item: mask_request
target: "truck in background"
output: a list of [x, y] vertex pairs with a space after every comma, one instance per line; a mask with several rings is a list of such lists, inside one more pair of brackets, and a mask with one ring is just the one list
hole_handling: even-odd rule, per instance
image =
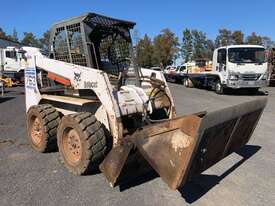
[[184, 80], [184, 85], [187, 87], [206, 87], [214, 89], [218, 94], [223, 94], [228, 88], [235, 89], [246, 89], [249, 93], [253, 94], [258, 92], [259, 88], [267, 86], [268, 82], [268, 65], [265, 56], [265, 48], [261, 46], [253, 45], [231, 45], [233, 46], [221, 47], [214, 51], [213, 58], [212, 67], [199, 65], [203, 69], [196, 69], [192, 68], [187, 70], [185, 79]]
[[40, 49], [39, 48], [31, 47], [25, 47], [25, 46], [20, 48], [14, 47], [7, 47], [4, 49], [0, 49], [0, 76], [3, 78], [9, 78], [19, 82], [24, 82], [24, 71], [27, 66], [27, 60], [25, 56], [26, 51], [27, 52], [33, 54], [42, 54]]
[[184, 82], [185, 77], [186, 79], [187, 70], [194, 67], [195, 66], [195, 62], [188, 62], [190, 63], [185, 63], [178, 66], [168, 66], [163, 72], [166, 79], [166, 81], [176, 83], [183, 84]]

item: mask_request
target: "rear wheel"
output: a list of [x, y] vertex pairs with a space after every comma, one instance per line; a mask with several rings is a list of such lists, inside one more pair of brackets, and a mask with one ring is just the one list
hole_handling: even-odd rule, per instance
[[184, 86], [188, 88], [194, 87], [193, 83], [192, 82], [189, 78], [185, 78], [183, 82], [184, 82]]
[[27, 114], [27, 127], [28, 139], [33, 149], [40, 152], [49, 152], [53, 151], [57, 149], [56, 138], [57, 129], [60, 118], [58, 113], [55, 108], [50, 105], [38, 105], [36, 106], [32, 106], [29, 110]]
[[98, 166], [105, 156], [107, 149], [107, 141], [105, 131], [103, 125], [90, 113], [76, 113], [78, 114], [68, 115], [63, 117], [58, 128], [57, 137], [61, 163], [73, 174], [78, 175], [86, 174], [98, 168]]
[[215, 92], [218, 94], [223, 94], [224, 93], [224, 89], [222, 84], [221, 84], [220, 80], [217, 80], [215, 84]]

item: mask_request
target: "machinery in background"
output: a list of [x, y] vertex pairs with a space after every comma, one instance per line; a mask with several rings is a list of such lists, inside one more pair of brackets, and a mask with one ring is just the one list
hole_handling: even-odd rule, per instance
[[168, 185], [172, 190], [183, 186], [189, 179], [199, 174], [233, 152], [239, 149], [248, 142], [266, 105], [267, 99], [263, 98], [213, 112], [201, 112], [177, 117], [173, 97], [161, 71], [140, 68], [136, 65], [132, 50], [130, 31], [136, 23], [112, 18], [93, 13], [89, 13], [82, 16], [63, 21], [54, 25], [51, 30], [51, 58], [26, 52], [28, 66], [25, 70], [25, 84], [27, 127], [28, 139], [33, 149], [40, 152], [54, 151], [58, 147], [61, 163], [72, 173], [76, 175], [86, 174], [99, 167], [111, 186], [115, 186], [129, 158], [135, 161], [141, 155], [153, 168]]
[[25, 54], [27, 51], [29, 54], [33, 54], [42, 55], [41, 51], [39, 48], [31, 47], [25, 47], [25, 46], [20, 48], [14, 47], [8, 47], [4, 49], [0, 49], [0, 71], [1, 75], [4, 80], [5, 84], [9, 86], [9, 87], [17, 85], [21, 85], [24, 84], [24, 71], [27, 66], [27, 60]]
[[255, 45], [231, 45], [233, 46], [222, 47], [215, 50], [213, 56], [213, 63], [212, 68], [210, 67], [199, 66], [197, 70], [193, 68], [191, 71], [187, 70], [186, 78], [184, 81], [184, 85], [187, 87], [209, 87], [215, 90], [219, 94], [223, 94], [227, 88], [236, 89], [246, 89], [249, 93], [253, 94], [258, 92], [259, 88], [267, 86], [268, 82], [268, 65], [265, 56], [265, 51], [264, 47]]
[[182, 83], [186, 73], [185, 70], [186, 72], [186, 65], [180, 65], [176, 67], [171, 67], [167, 68], [164, 72], [164, 75], [167, 81], [170, 82], [178, 83]]
[[13, 87], [19, 85], [19, 81], [18, 83], [15, 79], [5, 76], [6, 75], [2, 75], [1, 77], [0, 75], [0, 80], [2, 83], [4, 88], [7, 87]]

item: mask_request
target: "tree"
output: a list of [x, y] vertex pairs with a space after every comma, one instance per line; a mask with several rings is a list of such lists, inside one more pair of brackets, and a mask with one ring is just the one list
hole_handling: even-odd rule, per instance
[[213, 53], [215, 49], [215, 44], [213, 40], [208, 39], [206, 42], [206, 46], [205, 59], [212, 60], [213, 57]]
[[183, 32], [183, 42], [181, 50], [182, 54], [183, 57], [185, 62], [188, 62], [192, 60], [193, 46], [193, 38], [192, 34], [190, 30], [186, 28]]
[[137, 45], [140, 39], [140, 34], [138, 30], [136, 29], [134, 29], [134, 31], [132, 33], [133, 44], [136, 45]]
[[264, 45], [266, 48], [270, 48], [275, 47], [275, 43], [270, 37], [264, 36], [262, 38], [263, 47]]
[[12, 35], [12, 40], [16, 42], [18, 42], [18, 35], [16, 30], [14, 27]]
[[152, 58], [153, 54], [153, 47], [151, 39], [149, 38], [147, 34], [145, 34], [144, 38], [139, 40], [137, 43], [136, 47], [137, 57], [137, 61], [138, 65], [142, 67], [149, 68], [153, 66]]
[[232, 32], [230, 30], [223, 28], [221, 29], [219, 29], [219, 33], [218, 36], [217, 36], [215, 41], [216, 47], [231, 45], [233, 44], [232, 36]]
[[178, 45], [179, 47], [178, 39], [173, 32], [172, 32], [168, 29], [163, 29], [160, 34], [155, 37], [153, 43], [154, 41], [153, 50], [153, 64], [156, 65], [163, 67], [172, 64], [172, 63], [178, 56], [178, 52], [179, 50]]
[[0, 26], [0, 37], [1, 39], [10, 40], [11, 41], [12, 40], [11, 36], [6, 34], [2, 28]]
[[21, 42], [21, 44], [25, 45], [26, 46], [36, 47], [40, 48], [41, 46], [40, 42], [36, 38], [32, 33], [28, 32], [24, 32], [24, 36]]
[[259, 35], [258, 35], [254, 32], [252, 32], [252, 34], [246, 38], [246, 42], [247, 44], [256, 45], [262, 45], [263, 43], [262, 37]]
[[244, 43], [244, 34], [239, 30], [237, 30], [233, 32], [232, 35], [233, 44], [239, 45]]
[[201, 31], [196, 30], [192, 30], [193, 42], [193, 55], [192, 59], [194, 60], [199, 59], [206, 58], [207, 52], [207, 41], [206, 34]]
[[39, 39], [40, 44], [42, 49], [43, 49], [48, 52], [49, 51], [50, 39], [50, 32], [49, 30], [47, 31], [43, 34], [43, 37]]
[[0, 26], [0, 38], [2, 39], [6, 39], [6, 34]]

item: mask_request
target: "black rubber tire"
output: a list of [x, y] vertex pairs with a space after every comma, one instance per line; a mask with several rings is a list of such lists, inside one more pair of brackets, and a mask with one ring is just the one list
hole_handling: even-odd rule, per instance
[[[69, 171], [75, 175], [84, 175], [96, 170], [99, 165], [106, 155], [107, 151], [107, 139], [106, 130], [103, 124], [98, 121], [95, 116], [87, 112], [83, 112], [64, 116], [61, 120], [58, 128], [57, 135], [57, 139], [60, 156], [60, 161]], [[81, 148], [80, 160], [72, 164], [66, 156], [64, 150], [64, 146], [63, 142], [64, 134], [67, 129], [73, 129], [78, 133], [80, 140]]]
[[[27, 115], [27, 128], [28, 140], [32, 148], [37, 151], [42, 153], [56, 151], [57, 149], [57, 143], [56, 139], [57, 129], [60, 119], [59, 113], [57, 112], [55, 108], [48, 104], [42, 104], [44, 105], [39, 105], [33, 106], [28, 110]], [[34, 120], [37, 116], [38, 119], [42, 125], [41, 130], [42, 134], [42, 138], [40, 143], [38, 144], [34, 141], [31, 135], [32, 125], [33, 127]]]
[[259, 88], [250, 88], [248, 89], [247, 90], [248, 94], [251, 95], [255, 95], [259, 92]]
[[188, 80], [189, 79], [185, 78], [184, 77], [183, 84], [186, 88], [189, 88], [188, 81]]
[[220, 95], [223, 94], [224, 94], [224, 90], [223, 86], [220, 81], [221, 80], [217, 80], [215, 83], [215, 92]]
[[194, 85], [190, 78], [185, 78], [184, 80], [184, 84], [186, 88], [193, 88], [194, 86]]

